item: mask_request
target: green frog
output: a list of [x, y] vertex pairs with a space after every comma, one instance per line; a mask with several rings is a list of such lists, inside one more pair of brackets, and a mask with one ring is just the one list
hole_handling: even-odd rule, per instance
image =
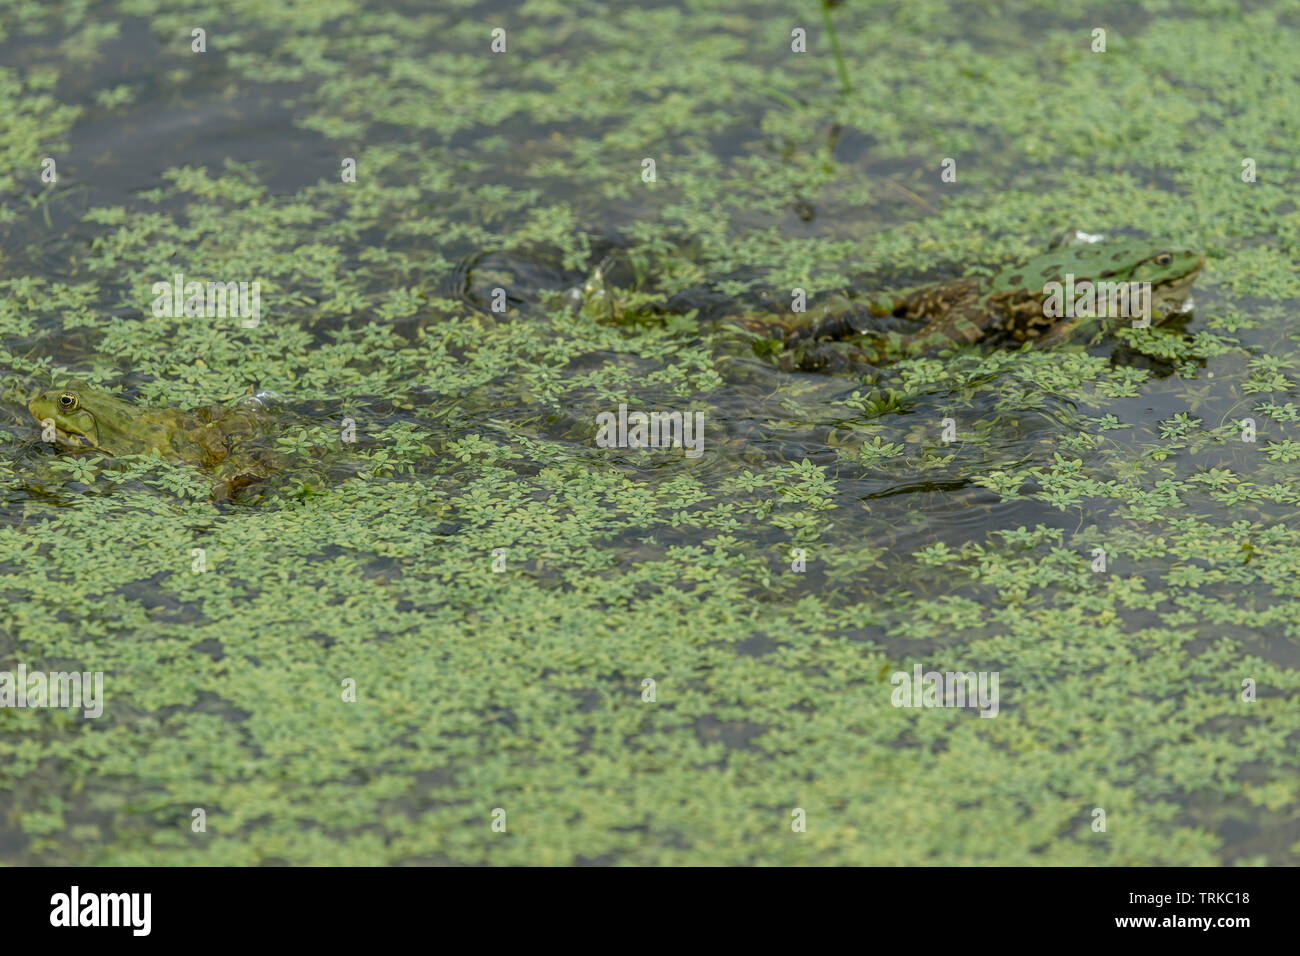
[[82, 451], [97, 450], [112, 455], [148, 454], [152, 452], [170, 460], [200, 466], [214, 475], [213, 498], [219, 501], [268, 477], [276, 462], [265, 452], [246, 443], [264, 430], [273, 393], [263, 392], [247, 396], [233, 407], [216, 406], [191, 412], [176, 409], [139, 407], [74, 380], [63, 387], [44, 392], [29, 401], [28, 409], [42, 430], [42, 436], [63, 447]]
[[[1101, 319], [1124, 320], [1140, 327], [1165, 320], [1187, 308], [1188, 293], [1205, 261], [1199, 253], [1167, 244], [1139, 242], [1080, 242], [1063, 242], [1043, 254], [1004, 268], [990, 278], [967, 277], [861, 299], [841, 298], [822, 308], [822, 313], [796, 327], [783, 326], [779, 352], [782, 366], [814, 371], [848, 362], [876, 364], [927, 354], [943, 348], [995, 339], [1046, 347], [1074, 337], [1083, 325], [1094, 326]], [[894, 327], [879, 327], [882, 319]]]
[[[755, 352], [772, 356], [785, 370], [826, 371], [850, 369], [859, 364], [881, 365], [963, 344], [998, 340], [1049, 346], [1075, 336], [1081, 327], [1105, 318], [1128, 320], [1139, 326], [1162, 321], [1185, 308], [1188, 293], [1205, 261], [1200, 253], [1161, 242], [1098, 241], [1102, 238], [1072, 231], [1059, 238], [1044, 254], [1002, 269], [990, 277], [964, 277], [884, 294], [834, 296], [790, 321], [773, 312], [734, 314], [727, 318], [753, 335]], [[619, 315], [599, 267], [586, 284], [568, 293], [573, 309], [591, 308], [596, 315]]]

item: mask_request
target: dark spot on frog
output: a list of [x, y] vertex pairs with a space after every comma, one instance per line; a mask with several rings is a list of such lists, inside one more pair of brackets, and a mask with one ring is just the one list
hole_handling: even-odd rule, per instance
[[1060, 274], [1062, 267], [1061, 263], [1059, 263], [1052, 265], [1043, 270], [1041, 274], [1045, 277], [1050, 278]]
[[1115, 275], [1115, 270], [1108, 269], [1099, 273], [1099, 278], [1105, 279]]
[[1019, 285], [1023, 280], [1023, 275], [1019, 273], [1009, 277], [1009, 282], [1014, 285]]

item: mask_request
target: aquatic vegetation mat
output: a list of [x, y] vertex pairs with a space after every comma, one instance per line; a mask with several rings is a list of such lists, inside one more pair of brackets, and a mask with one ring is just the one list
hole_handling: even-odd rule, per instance
[[[1300, 861], [1300, 385], [1298, 5], [1060, 5], [844, 2], [832, 11], [838, 62], [818, 2], [498, 3], [12, 0], [0, 6], [0, 864], [752, 864], [1293, 865]], [[1190, 310], [1146, 327], [1114, 322], [1044, 349], [975, 336], [892, 362], [822, 370], [781, 367], [781, 336], [737, 319], [866, 294], [973, 277], [979, 287], [1078, 231], [1157, 257], [1177, 249], [1166, 284], [1197, 269]], [[89, 706], [16, 705], [19, 673], [102, 675], [101, 714]], [[220, 412], [265, 391], [277, 396], [255, 469]], [[44, 430], [27, 403], [52, 389], [51, 417], [72, 379], [101, 430], [71, 449], [73, 419]], [[167, 456], [152, 427], [178, 447], [214, 421], [221, 455]], [[214, 497], [213, 456], [254, 480]]]

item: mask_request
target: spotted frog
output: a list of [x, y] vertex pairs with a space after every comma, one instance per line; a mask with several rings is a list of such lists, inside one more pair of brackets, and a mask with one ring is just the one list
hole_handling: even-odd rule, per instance
[[29, 402], [28, 409], [46, 438], [65, 448], [85, 451], [96, 450], [115, 455], [155, 453], [170, 460], [199, 466], [214, 475], [213, 498], [219, 500], [268, 477], [275, 465], [272, 455], [247, 443], [265, 429], [273, 393], [263, 392], [248, 396], [232, 407], [216, 406], [191, 412], [168, 408], [152, 408], [133, 405], [107, 392], [93, 389], [74, 380], [63, 387], [41, 393]]
[[[1103, 318], [1125, 319], [1143, 325], [1164, 320], [1187, 307], [1188, 293], [1205, 261], [1199, 253], [1172, 245], [1130, 241], [1098, 242], [1079, 233], [1041, 255], [1003, 269], [990, 278], [971, 277], [949, 280], [893, 293], [856, 298], [837, 297], [799, 325], [780, 324], [774, 348], [783, 367], [810, 371], [834, 368], [845, 363], [884, 364], [897, 359], [927, 354], [942, 348], [994, 338], [1046, 346], [1068, 339], [1082, 326]], [[747, 320], [744, 324], [755, 331], [763, 327]]]
[[[1136, 324], [1159, 322], [1186, 308], [1188, 293], [1205, 261], [1199, 253], [1163, 242], [1102, 241], [1102, 237], [1070, 231], [1058, 239], [1047, 252], [984, 277], [959, 278], [883, 294], [847, 293], [821, 301], [807, 312], [794, 315], [767, 310], [723, 310], [724, 320], [748, 332], [759, 355], [772, 356], [785, 370], [822, 371], [849, 370], [862, 364], [881, 365], [957, 345], [996, 340], [1050, 346], [1074, 336], [1081, 326], [1103, 318], [1129, 319]], [[625, 318], [620, 297], [605, 279], [607, 262], [600, 264], [585, 284], [566, 292], [568, 306], [604, 320]]]

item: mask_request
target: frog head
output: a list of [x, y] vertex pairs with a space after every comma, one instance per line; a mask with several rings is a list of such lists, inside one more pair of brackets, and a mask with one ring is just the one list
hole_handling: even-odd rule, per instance
[[1163, 319], [1180, 310], [1204, 263], [1204, 257], [1197, 252], [1170, 244], [1132, 241], [1109, 241], [1060, 247], [1041, 255], [1024, 264], [1006, 269], [994, 279], [994, 291], [1041, 288], [1045, 291], [1048, 283], [1064, 283], [1071, 278], [1076, 288], [1083, 283], [1149, 283], [1151, 312]]
[[135, 434], [135, 408], [109, 393], [92, 389], [78, 381], [70, 381], [64, 387], [43, 392], [29, 402], [28, 410], [43, 429], [53, 423], [53, 438], [56, 443], [69, 448], [99, 449], [115, 454], [128, 454], [142, 451], [147, 442], [143, 437]]
[[1121, 281], [1150, 283], [1152, 312], [1163, 318], [1180, 311], [1205, 261], [1202, 255], [1192, 250], [1170, 247], [1154, 249], [1146, 245], [1118, 248], [1109, 258], [1113, 266], [1103, 269], [1096, 277], [1103, 281]]

